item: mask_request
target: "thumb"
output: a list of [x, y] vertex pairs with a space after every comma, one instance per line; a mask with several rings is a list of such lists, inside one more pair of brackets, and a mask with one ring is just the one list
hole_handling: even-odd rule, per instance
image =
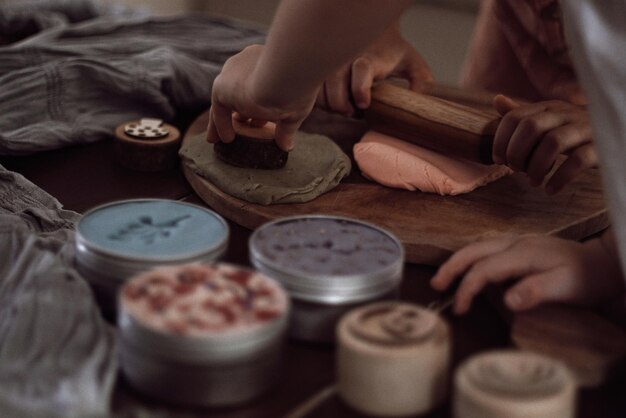
[[211, 143], [217, 142], [221, 140], [225, 142], [232, 142], [235, 136], [234, 128], [232, 124], [232, 112], [225, 107], [214, 101], [210, 109], [210, 115], [207, 133], [207, 141]]
[[511, 310], [516, 311], [528, 310], [537, 306], [537, 305], [549, 302], [562, 302], [571, 303], [584, 301], [586, 296], [585, 292], [568, 270], [563, 267], [533, 274], [525, 277], [507, 291], [504, 296], [505, 303]]
[[351, 69], [351, 76], [350, 85], [352, 97], [358, 109], [366, 109], [370, 106], [371, 100], [371, 90], [375, 75], [370, 61], [359, 56], [353, 63]]
[[520, 106], [520, 104], [514, 100], [502, 94], [499, 94], [494, 97], [493, 101], [493, 105], [497, 112], [502, 116], [514, 109]]
[[408, 71], [408, 77], [410, 85], [409, 89], [416, 92], [421, 93], [424, 89], [427, 84], [431, 84], [435, 82], [432, 72], [429, 67], [425, 60], [418, 54], [416, 54], [415, 61], [409, 66]]

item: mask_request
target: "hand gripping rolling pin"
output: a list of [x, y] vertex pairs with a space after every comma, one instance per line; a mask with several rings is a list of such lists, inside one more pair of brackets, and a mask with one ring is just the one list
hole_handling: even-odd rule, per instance
[[485, 164], [493, 164], [492, 156], [493, 140], [500, 118], [484, 111], [438, 98], [417, 93], [399, 86], [386, 82], [373, 87], [371, 105], [365, 112], [365, 118], [371, 129], [433, 150], [443, 154]]

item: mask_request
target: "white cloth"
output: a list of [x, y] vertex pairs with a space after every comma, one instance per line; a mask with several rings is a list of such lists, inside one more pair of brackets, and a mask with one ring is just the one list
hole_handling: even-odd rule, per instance
[[625, 162], [626, 156], [626, 0], [567, 0], [562, 3], [567, 36], [577, 72], [589, 101], [589, 106], [597, 149], [604, 181], [605, 193], [622, 263], [622, 271], [626, 271], [626, 166]]

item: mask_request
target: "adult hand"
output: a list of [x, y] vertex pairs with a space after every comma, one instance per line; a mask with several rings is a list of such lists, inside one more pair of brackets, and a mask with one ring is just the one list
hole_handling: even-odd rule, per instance
[[548, 101], [521, 105], [506, 96], [499, 95], [494, 98], [494, 107], [503, 117], [496, 131], [493, 148], [493, 160], [499, 164], [506, 164], [514, 170], [526, 172], [531, 180], [531, 185], [536, 186], [541, 185], [562, 153], [568, 156], [546, 183], [545, 189], [548, 194], [556, 193], [583, 171], [598, 165], [598, 158], [592, 143], [592, 132], [588, 113], [584, 107], [561, 101]]
[[426, 62], [421, 56], [401, 35], [399, 25], [397, 21], [360, 55], [350, 63], [342, 67], [326, 79], [317, 97], [316, 105], [324, 109], [349, 116], [355, 112], [354, 104], [359, 109], [367, 109], [371, 102], [371, 88], [374, 82], [391, 76], [395, 76], [408, 80], [412, 90], [420, 91], [425, 82], [433, 82], [433, 76]]
[[455, 313], [462, 314], [468, 311], [474, 297], [489, 283], [498, 283], [513, 279], [520, 279], [504, 295], [505, 304], [513, 311], [527, 310], [545, 302], [564, 302], [587, 305], [599, 304], [609, 299], [623, 297], [624, 285], [616, 253], [607, 249], [601, 238], [582, 243], [550, 237], [506, 237], [471, 244], [457, 252], [444, 263], [431, 281], [431, 285], [438, 290], [446, 290], [456, 279], [461, 279], [455, 298], [454, 309]]
[[255, 126], [261, 126], [267, 121], [276, 122], [276, 142], [279, 147], [285, 150], [290, 150], [293, 146], [293, 139], [295, 134], [302, 122], [310, 112], [314, 104], [315, 96], [306, 97], [287, 103], [268, 103], [258, 96], [254, 78], [254, 74], [264, 49], [263, 45], [252, 45], [227, 60], [221, 72], [214, 81], [212, 93], [212, 102], [207, 133], [207, 141], [213, 143], [218, 141], [231, 142], [235, 136], [232, 120], [233, 116], [240, 120], [244, 120]]

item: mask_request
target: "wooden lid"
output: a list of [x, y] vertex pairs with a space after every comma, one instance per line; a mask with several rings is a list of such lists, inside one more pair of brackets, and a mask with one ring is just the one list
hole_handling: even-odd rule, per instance
[[267, 122], [264, 126], [260, 127], [255, 127], [245, 122], [239, 121], [233, 118], [233, 127], [237, 135], [245, 137], [250, 139], [265, 140], [274, 140], [275, 136], [276, 127], [275, 123], [271, 122]]

